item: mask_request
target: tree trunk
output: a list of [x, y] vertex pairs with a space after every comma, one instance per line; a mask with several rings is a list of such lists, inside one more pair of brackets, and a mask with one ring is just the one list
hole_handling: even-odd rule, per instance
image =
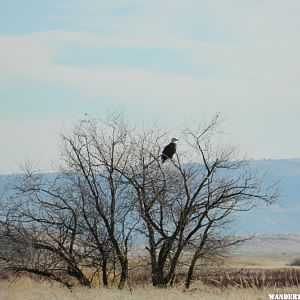
[[121, 274], [119, 283], [118, 287], [119, 289], [123, 289], [125, 285], [125, 283], [128, 277], [128, 260], [126, 257], [121, 263]]
[[163, 288], [167, 286], [166, 285], [164, 277], [163, 270], [155, 266], [156, 267], [152, 268], [152, 285], [155, 287], [159, 287]]
[[189, 267], [189, 268], [185, 284], [185, 288], [188, 289], [189, 289], [191, 283], [194, 270], [195, 265], [197, 261], [197, 257], [195, 254], [194, 256]]
[[105, 259], [103, 259], [102, 266], [102, 279], [103, 285], [104, 287], [108, 287], [108, 282], [107, 267], [107, 260]]
[[178, 264], [180, 254], [181, 254], [183, 247], [183, 245], [179, 246], [175, 254], [171, 260], [170, 266], [169, 268], [169, 272], [165, 279], [168, 284], [169, 282], [172, 287], [175, 279], [176, 273], [176, 268]]
[[91, 283], [81, 271], [81, 270], [75, 267], [71, 266], [69, 266], [67, 270], [67, 273], [71, 276], [77, 279], [80, 284], [86, 286], [90, 287], [91, 285]]

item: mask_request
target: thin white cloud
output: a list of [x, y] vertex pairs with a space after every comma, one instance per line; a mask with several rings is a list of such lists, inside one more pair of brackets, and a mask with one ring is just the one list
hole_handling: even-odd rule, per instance
[[273, 226], [274, 225], [278, 225], [280, 221], [281, 222], [283, 222], [285, 221], [281, 218], [280, 220], [276, 219], [276, 221], [274, 218], [266, 217], [265, 216], [265, 220], [264, 218], [266, 224]]
[[[300, 68], [294, 66], [300, 63], [289, 53], [294, 53], [294, 46], [291, 51], [288, 43], [281, 47], [287, 61], [272, 65], [272, 61], [276, 62], [277, 56], [276, 51], [270, 52], [268, 65], [269, 69], [264, 67], [263, 62], [268, 53], [257, 47], [247, 49], [238, 45], [215, 44], [203, 43], [196, 41], [175, 40], [171, 38], [160, 45], [159, 40], [153, 41], [125, 38], [119, 41], [115, 38], [105, 38], [96, 34], [81, 32], [53, 32], [35, 33], [22, 36], [0, 36], [0, 43], [0, 75], [4, 78], [11, 77], [31, 79], [37, 83], [42, 82], [62, 85], [69, 89], [80, 92], [85, 96], [87, 102], [95, 98], [108, 99], [115, 99], [117, 103], [126, 103], [130, 105], [142, 105], [152, 109], [156, 107], [163, 113], [167, 112], [171, 107], [174, 112], [186, 114], [186, 118], [196, 114], [197, 109], [202, 112], [220, 111], [232, 118], [236, 118], [236, 123], [240, 126], [229, 130], [240, 132], [241, 137], [246, 135], [248, 139], [259, 139], [258, 124], [266, 126], [265, 119], [270, 120], [270, 127], [274, 123], [272, 112], [276, 115], [288, 110], [292, 107], [292, 111], [299, 110], [299, 102], [294, 101], [299, 94], [297, 73]], [[76, 65], [67, 65], [56, 63], [56, 58], [65, 56], [64, 51], [69, 45], [90, 45], [90, 47], [152, 47], [181, 48], [181, 44], [190, 50], [185, 55], [191, 55], [195, 62], [212, 69], [212, 75], [204, 77], [189, 75], [177, 75], [170, 72], [159, 73], [149, 69], [129, 67], [88, 67]], [[256, 120], [256, 126], [247, 127], [249, 123], [247, 116], [253, 117], [262, 107], [263, 114]], [[274, 148], [274, 143], [265, 144], [265, 153], [272, 152]], [[257, 143], [250, 142], [253, 153], [261, 151]], [[261, 134], [263, 139], [266, 133], [262, 130]], [[214, 76], [214, 68], [218, 69]]]
[[[278, 86], [286, 93], [294, 94], [300, 66], [300, 62], [295, 61], [293, 56], [289, 57], [289, 45], [281, 51], [283, 56], [287, 58], [285, 62], [271, 63], [277, 61], [277, 54], [269, 53], [270, 48], [264, 51], [260, 48], [248, 49], [238, 46], [231, 46], [213, 43], [205, 43], [170, 39], [161, 44], [159, 40], [151, 41], [135, 39], [129, 39], [103, 38], [94, 34], [79, 32], [46, 32], [22, 36], [0, 36], [0, 44], [4, 46], [0, 50], [0, 75], [4, 76], [11, 75], [37, 78], [41, 80], [60, 81], [68, 83], [77, 88], [84, 87], [93, 94], [98, 94], [102, 86], [111, 88], [114, 83], [120, 84], [120, 92], [123, 96], [129, 94], [121, 88], [130, 88], [128, 81], [140, 83], [136, 87], [151, 86], [156, 86], [168, 88], [172, 96], [172, 88], [175, 89], [174, 94], [184, 94], [191, 96], [189, 91], [202, 90], [197, 96], [204, 95], [211, 99], [210, 94], [215, 98], [226, 95], [226, 101], [237, 101], [237, 97], [242, 96], [245, 102], [250, 95], [252, 103], [266, 99], [265, 92], [270, 84]], [[193, 75], [186, 76], [182, 75], [178, 76], [170, 73], [158, 74], [148, 69], [129, 67], [102, 67], [66, 66], [62, 64], [55, 63], [55, 58], [64, 56], [64, 49], [72, 45], [88, 45], [99, 48], [108, 47], [157, 47], [173, 49], [190, 49], [186, 54], [191, 56], [199, 67], [204, 66], [212, 70], [212, 75], [205, 78], [200, 78]], [[254, 89], [262, 92], [254, 97]], [[269, 100], [273, 97], [272, 89], [268, 89], [270, 95]], [[284, 80], [288, 71], [289, 80]], [[184, 88], [181, 93], [177, 87]], [[295, 64], [299, 64], [299, 68], [295, 68]], [[286, 101], [294, 101], [293, 98]], [[278, 90], [274, 89], [277, 95]], [[111, 90], [114, 96], [115, 91]], [[292, 51], [294, 53], [296, 45]]]
[[[1, 161], [0, 174], [11, 173], [20, 173], [20, 164], [24, 164], [25, 161], [28, 160], [37, 165], [43, 171], [48, 171], [53, 170], [53, 162], [57, 163], [57, 160], [59, 152], [59, 133], [63, 127], [63, 123], [56, 118], [35, 117], [29, 117], [1, 118], [0, 123], [1, 149]], [[64, 120], [65, 125], [68, 120]], [[67, 125], [71, 125], [69, 121]]]
[[[300, 8], [300, 1], [249, 0], [239, 1], [234, 0], [206, 1], [117, 1], [109, 2], [87, 1], [63, 1], [61, 11], [53, 16], [68, 22], [70, 30], [43, 31], [22, 35], [0, 35], [0, 76], [2, 84], [14, 85], [18, 80], [26, 79], [37, 85], [44, 84], [63, 87], [83, 96], [86, 105], [93, 102], [120, 104], [125, 103], [127, 107], [138, 107], [149, 113], [158, 112], [160, 117], [166, 119], [175, 117], [180, 121], [191, 118], [196, 119], [206, 113], [220, 111], [230, 120], [228, 131], [248, 149], [251, 157], [299, 157], [300, 147], [298, 140], [292, 136], [298, 136], [299, 120], [297, 114], [300, 109], [299, 95], [300, 59], [300, 35], [298, 31], [300, 20], [297, 14]], [[207, 70], [207, 76], [196, 75], [187, 71], [183, 74], [166, 69], [161, 71], [141, 66], [89, 66], [62, 63], [70, 48], [83, 46], [93, 49], [160, 49], [179, 52], [197, 68]], [[137, 6], [127, 13], [120, 11], [130, 5]]]
[[[167, 111], [171, 107], [175, 111], [177, 106], [181, 111], [181, 106], [184, 101], [187, 108], [200, 106], [201, 110], [220, 111], [225, 111], [239, 103], [241, 94], [252, 89], [260, 88], [259, 82], [234, 78], [212, 77], [202, 77], [190, 75], [183, 75], [168, 73], [162, 73], [146, 69], [130, 67], [89, 67], [73, 65], [67, 65], [54, 63], [62, 44], [57, 42], [57, 50], [52, 48], [55, 40], [64, 40], [60, 32], [56, 37], [52, 32], [49, 39], [39, 38], [35, 35], [24, 37], [5, 38], [1, 41], [6, 45], [2, 50], [0, 61], [0, 76], [4, 77], [8, 75], [12, 77], [23, 78], [54, 84], [61, 84], [70, 89], [80, 92], [85, 95], [88, 102], [90, 98], [117, 99], [122, 103], [151, 105], [153, 107], [159, 107], [161, 111]], [[67, 47], [69, 40], [62, 42]], [[224, 94], [228, 100], [224, 103]], [[50, 43], [50, 50], [46, 47]], [[79, 37], [75, 36], [76, 42]], [[75, 42], [73, 38], [71, 43]], [[23, 49], [21, 51], [15, 49]]]
[[295, 204], [288, 207], [286, 207], [283, 205], [278, 204], [270, 206], [270, 210], [275, 213], [280, 213], [282, 214], [300, 212], [300, 204]]

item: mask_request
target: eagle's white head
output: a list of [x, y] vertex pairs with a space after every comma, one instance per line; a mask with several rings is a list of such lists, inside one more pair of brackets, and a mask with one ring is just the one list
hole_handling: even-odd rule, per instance
[[177, 143], [178, 139], [176, 138], [172, 138], [171, 141], [173, 143]]

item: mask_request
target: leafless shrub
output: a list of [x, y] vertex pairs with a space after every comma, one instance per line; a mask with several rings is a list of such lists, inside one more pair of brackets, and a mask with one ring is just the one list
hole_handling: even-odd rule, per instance
[[180, 264], [185, 263], [185, 286], [189, 287], [199, 262], [214, 260], [223, 256], [235, 245], [243, 241], [226, 234], [226, 230], [235, 212], [251, 210], [258, 202], [271, 203], [276, 199], [276, 186], [266, 185], [238, 154], [235, 147], [220, 144], [219, 120], [218, 115], [206, 125], [185, 128], [179, 138], [183, 151], [178, 151], [176, 158], [162, 165], [160, 161], [161, 150], [167, 137], [165, 132], [156, 127], [142, 130], [131, 128], [120, 114], [109, 114], [105, 120], [96, 120], [89, 118], [78, 123], [70, 132], [62, 134], [62, 146], [61, 165], [57, 174], [50, 180], [27, 165], [24, 169], [25, 173], [15, 187], [16, 193], [13, 200], [5, 209], [2, 218], [4, 232], [13, 242], [13, 247], [18, 251], [18, 236], [22, 236], [21, 249], [26, 250], [25, 261], [19, 262], [15, 259], [16, 255], [6, 253], [6, 258], [15, 270], [31, 272], [57, 280], [70, 285], [69, 279], [65, 278], [63, 274], [76, 279], [79, 283], [89, 287], [95, 276], [101, 276], [103, 285], [108, 286], [108, 275], [113, 273], [113, 279], [119, 279], [118, 288], [123, 288], [129, 276], [129, 249], [135, 237], [145, 240], [148, 256], [145, 262], [150, 269], [152, 285], [163, 287], [172, 286], [176, 280]]

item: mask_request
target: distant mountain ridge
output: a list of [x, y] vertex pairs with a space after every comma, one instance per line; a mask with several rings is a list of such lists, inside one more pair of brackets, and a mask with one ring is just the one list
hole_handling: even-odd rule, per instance
[[[249, 164], [261, 174], [266, 174], [267, 180], [280, 182], [280, 192], [281, 196], [277, 203], [268, 207], [263, 206], [254, 209], [248, 212], [240, 213], [236, 216], [236, 233], [240, 234], [257, 232], [264, 233], [300, 233], [300, 158], [296, 158], [292, 159], [285, 159], [275, 160], [271, 159], [257, 160], [250, 160]], [[0, 197], [4, 190], [6, 184], [13, 182], [18, 175], [0, 175]], [[48, 176], [54, 176], [56, 173], [49, 173]]]
[[250, 161], [251, 165], [260, 172], [265, 173], [269, 180], [279, 182], [279, 199], [276, 203], [268, 207], [261, 207], [241, 215], [239, 222], [241, 231], [252, 232], [262, 232], [266, 233], [270, 232], [289, 233], [300, 233], [300, 158], [293, 159], [287, 159], [273, 160], [269, 159], [263, 160], [254, 160]]
[[300, 256], [300, 233], [296, 234], [280, 233], [258, 233], [250, 240], [245, 242], [237, 248], [233, 252], [239, 255], [260, 256], [285, 255], [294, 256]]

